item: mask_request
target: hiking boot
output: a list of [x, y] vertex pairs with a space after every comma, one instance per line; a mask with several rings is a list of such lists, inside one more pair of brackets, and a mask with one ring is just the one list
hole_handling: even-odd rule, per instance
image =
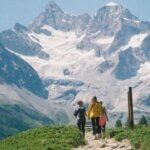
[[99, 139], [101, 138], [101, 134], [100, 133], [95, 136]]
[[99, 134], [101, 133], [97, 134], [97, 138], [100, 139], [101, 138], [101, 134]]
[[92, 139], [95, 140], [96, 140], [96, 135], [94, 135]]
[[102, 132], [102, 136], [101, 136], [103, 140], [105, 138], [105, 134], [106, 133]]

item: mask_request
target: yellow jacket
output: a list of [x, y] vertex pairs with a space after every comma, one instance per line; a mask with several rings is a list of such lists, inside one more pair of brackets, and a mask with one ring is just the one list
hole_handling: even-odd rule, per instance
[[98, 102], [93, 103], [89, 104], [88, 110], [87, 114], [88, 118], [99, 117], [103, 115], [102, 108], [101, 104]]

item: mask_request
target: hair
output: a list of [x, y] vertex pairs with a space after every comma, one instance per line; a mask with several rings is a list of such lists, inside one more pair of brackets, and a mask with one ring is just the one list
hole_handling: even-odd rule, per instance
[[93, 102], [97, 102], [97, 97], [95, 96], [93, 96], [91, 100]]
[[103, 101], [100, 101], [100, 104], [103, 105]]
[[82, 106], [83, 105], [83, 101], [81, 100], [80, 100], [77, 102], [79, 106]]

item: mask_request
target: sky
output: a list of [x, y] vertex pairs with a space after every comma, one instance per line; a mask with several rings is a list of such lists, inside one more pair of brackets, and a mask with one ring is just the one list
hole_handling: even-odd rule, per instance
[[[13, 27], [16, 22], [18, 22], [26, 26], [32, 22], [34, 18], [40, 14], [44, 9], [49, 0], [0, 0], [0, 31], [2, 31]], [[150, 23], [150, 0], [54, 0], [59, 6], [61, 8], [66, 12], [70, 14], [77, 15], [87, 12], [91, 15], [94, 15], [100, 7], [101, 7], [108, 3], [114, 1], [112, 2], [118, 3], [129, 9], [132, 13], [142, 20], [145, 21], [149, 21]]]

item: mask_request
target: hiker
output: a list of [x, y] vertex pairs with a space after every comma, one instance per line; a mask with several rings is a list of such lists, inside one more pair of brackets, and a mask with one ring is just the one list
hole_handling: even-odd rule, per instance
[[87, 115], [89, 119], [91, 119], [93, 131], [93, 139], [99, 138], [101, 133], [101, 128], [99, 124], [99, 118], [102, 114], [102, 108], [101, 104], [97, 101], [97, 97], [95, 95], [92, 99], [90, 104], [89, 105]]
[[103, 105], [103, 103], [101, 100], [100, 103], [102, 107], [102, 114], [99, 119], [99, 123], [101, 127], [102, 137], [104, 137], [107, 120], [108, 122], [109, 120], [106, 109]]
[[85, 131], [86, 117], [86, 110], [84, 106], [83, 105], [83, 101], [79, 101], [77, 102], [78, 104], [78, 108], [79, 109], [75, 110], [74, 115], [77, 119], [77, 125], [80, 130], [83, 134], [83, 137], [85, 137]]

